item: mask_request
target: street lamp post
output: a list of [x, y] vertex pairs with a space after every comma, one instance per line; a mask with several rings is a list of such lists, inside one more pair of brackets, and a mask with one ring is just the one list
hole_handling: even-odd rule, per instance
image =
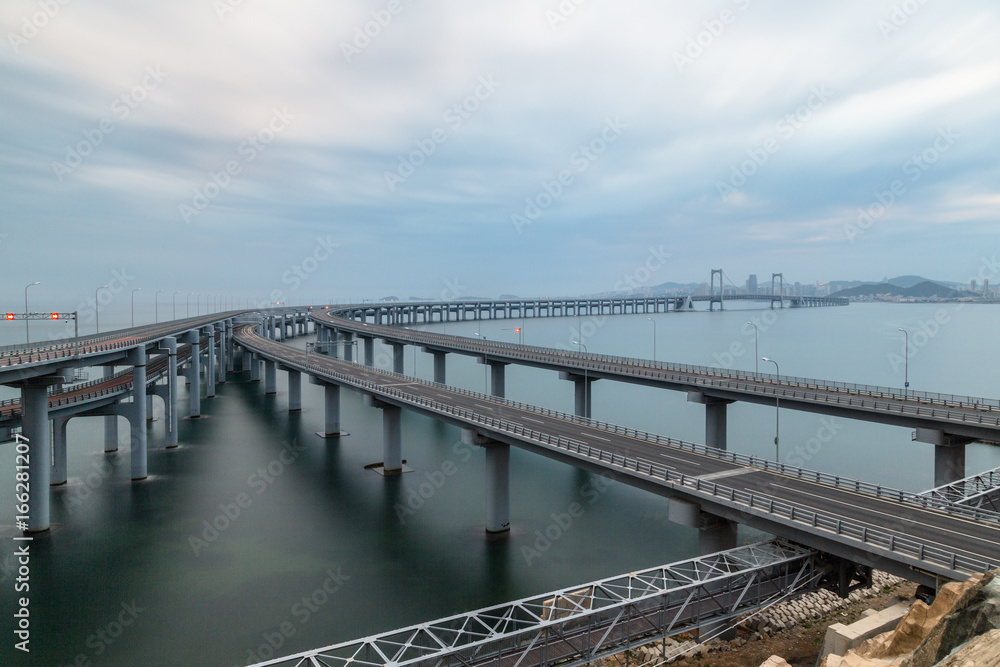
[[186, 317], [190, 317], [189, 306], [190, 306], [189, 302], [190, 296], [193, 294], [189, 292], [186, 293], [185, 308], [185, 315]]
[[758, 329], [756, 323], [749, 321], [746, 323], [754, 327], [755, 335], [755, 373], [759, 373], [759, 364], [758, 357], [759, 353], [758, 348]]
[[904, 335], [904, 396], [908, 396], [908, 389], [909, 385], [908, 378], [908, 332], [902, 328], [897, 329], [905, 334]]
[[155, 292], [154, 297], [154, 301], [155, 323], [158, 323], [158, 294], [166, 290], [160, 289]]
[[656, 330], [656, 322], [651, 318], [647, 316], [647, 320], [651, 322], [653, 326], [653, 361], [656, 362], [656, 337], [657, 339]]
[[95, 290], [95, 310], [96, 332], [98, 333], [100, 332], [99, 321], [99, 299], [98, 297], [100, 289], [106, 289], [110, 286], [106, 285], [102, 285]]
[[131, 293], [131, 325], [134, 329], [135, 324], [134, 321], [134, 297], [135, 293], [142, 290], [142, 288], [134, 288]]
[[32, 286], [38, 285], [41, 283], [36, 281], [26, 286], [24, 291], [25, 295], [25, 312], [26, 344], [30, 342], [29, 321], [26, 315], [30, 312], [28, 305], [28, 288]]
[[[779, 426], [780, 404], [780, 398], [776, 391], [775, 397], [776, 399], [776, 428], [774, 442], [776, 450], [776, 454], [775, 461], [778, 462], [779, 458]], [[776, 372], [776, 376], [780, 376], [780, 371], [777, 362], [771, 359], [762, 356], [761, 360], [775, 364]]]

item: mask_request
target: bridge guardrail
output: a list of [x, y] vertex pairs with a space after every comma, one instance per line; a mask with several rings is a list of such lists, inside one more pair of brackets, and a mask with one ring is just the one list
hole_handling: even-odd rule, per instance
[[334, 370], [322, 368], [310, 362], [305, 352], [257, 337], [257, 341], [241, 341], [259, 353], [266, 353], [267, 347], [273, 346], [271, 354], [284, 364], [355, 387], [393, 398], [405, 404], [416, 405], [429, 411], [458, 418], [462, 421], [478, 424], [531, 441], [552, 446], [606, 463], [629, 472], [643, 475], [733, 504], [785, 518], [792, 522], [826, 530], [880, 549], [942, 567], [954, 572], [977, 573], [996, 568], [996, 564], [914, 540], [797, 505], [674, 471], [663, 466], [616, 454], [566, 438], [537, 431], [511, 421], [498, 419], [405, 392], [396, 388], [361, 379]]

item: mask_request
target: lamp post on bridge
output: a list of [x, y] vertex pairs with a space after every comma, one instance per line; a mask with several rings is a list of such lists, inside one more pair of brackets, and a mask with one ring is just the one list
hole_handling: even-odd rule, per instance
[[160, 289], [155, 292], [154, 297], [154, 301], [155, 323], [158, 323], [158, 294], [166, 290]]
[[[37, 281], [26, 286], [24, 291], [25, 295], [25, 312], [26, 316], [30, 311], [28, 305], [28, 289], [32, 286], [38, 285], [41, 283]], [[26, 344], [30, 343], [29, 321], [27, 317], [25, 318], [26, 338]]]
[[[779, 426], [780, 404], [780, 398], [776, 391], [775, 397], [776, 399], [776, 428], [774, 441], [776, 452], [776, 459], [775, 457], [776, 464], [779, 460]], [[776, 376], [780, 376], [780, 370], [777, 362], [771, 359], [762, 356], [761, 360], [775, 364], [776, 372]]]
[[909, 385], [908, 378], [908, 353], [909, 349], [908, 342], [908, 332], [902, 328], [897, 329], [904, 334], [904, 396], [908, 396], [908, 389]]
[[652, 323], [653, 327], [653, 361], [656, 362], [656, 340], [657, 336], [656, 331], [656, 322], [652, 318], [648, 317], [646, 319]]
[[189, 300], [192, 293], [188, 292], [186, 293], [185, 308], [185, 315], [186, 317], [190, 317], [190, 307]]
[[98, 333], [100, 332], [99, 321], [99, 293], [100, 289], [106, 289], [110, 286], [106, 285], [102, 285], [95, 290], [95, 310], [96, 332]]
[[142, 288], [134, 288], [131, 293], [131, 325], [134, 329], [135, 326], [134, 319], [134, 299], [135, 293], [142, 290]]
[[758, 348], [758, 329], [756, 323], [749, 321], [746, 323], [754, 327], [755, 335], [755, 373], [759, 373], [759, 365], [758, 358], [759, 353]]

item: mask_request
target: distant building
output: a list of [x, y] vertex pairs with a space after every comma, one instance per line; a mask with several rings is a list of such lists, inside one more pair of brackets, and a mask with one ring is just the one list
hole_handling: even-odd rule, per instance
[[983, 295], [987, 297], [990, 296], [989, 285], [989, 279], [985, 277], [983, 284]]
[[756, 274], [750, 274], [747, 281], [746, 286], [746, 290], [748, 294], [756, 294], [758, 289], [758, 283]]
[[970, 291], [974, 293], [977, 291], [977, 283], [976, 279], [972, 279], [970, 283]]

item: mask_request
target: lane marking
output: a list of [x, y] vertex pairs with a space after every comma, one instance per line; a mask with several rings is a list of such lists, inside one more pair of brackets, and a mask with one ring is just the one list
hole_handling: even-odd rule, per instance
[[710, 481], [718, 479], [748, 474], [754, 472], [758, 472], [757, 468], [747, 467], [743, 467], [733, 469], [725, 470], [700, 476], [697, 478], [706, 481]]

